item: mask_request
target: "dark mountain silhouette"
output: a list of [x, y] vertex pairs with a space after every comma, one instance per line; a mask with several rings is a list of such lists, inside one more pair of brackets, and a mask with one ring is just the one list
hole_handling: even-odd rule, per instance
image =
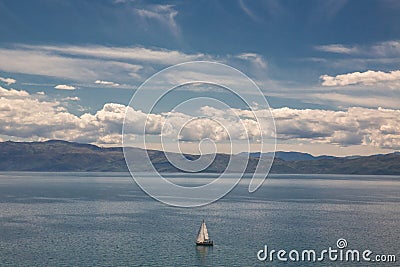
[[[0, 171], [42, 171], [46, 172], [73, 171], [128, 171], [121, 146], [108, 148], [94, 145], [55, 140], [41, 142], [0, 142]], [[307, 153], [295, 152], [276, 152], [271, 173], [328, 174], [373, 174], [400, 175], [400, 153], [383, 154], [368, 156], [356, 156], [344, 157], [322, 156], [315, 157]], [[170, 164], [162, 151], [148, 150], [147, 152], [155, 168], [161, 172], [177, 172], [180, 171]], [[220, 172], [224, 170], [232, 156], [225, 154], [217, 154], [214, 161], [204, 172]], [[259, 153], [251, 153], [248, 161], [247, 172], [253, 172], [258, 162]], [[132, 159], [137, 166], [144, 166], [143, 159], [138, 156]], [[184, 155], [191, 160], [197, 159], [197, 155]], [[140, 148], [129, 148], [133, 156]], [[248, 155], [242, 153], [232, 157], [242, 157]], [[144, 167], [142, 171], [147, 171]]]

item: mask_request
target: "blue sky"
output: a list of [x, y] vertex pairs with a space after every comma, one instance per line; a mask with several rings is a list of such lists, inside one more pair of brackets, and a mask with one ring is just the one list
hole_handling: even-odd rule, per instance
[[[107, 145], [119, 145], [122, 109], [127, 105], [135, 89], [151, 75], [171, 65], [194, 60], [210, 60], [230, 65], [242, 71], [255, 81], [268, 99], [276, 120], [278, 149], [304, 151], [316, 154], [333, 154], [337, 155], [368, 154], [398, 150], [400, 146], [399, 109], [400, 89], [400, 4], [396, 1], [154, 1], [107, 0], [102, 1], [0, 1], [0, 76], [2, 117], [0, 121], [0, 135], [3, 140], [43, 140], [56, 138]], [[187, 94], [195, 96], [199, 93], [189, 89]]]

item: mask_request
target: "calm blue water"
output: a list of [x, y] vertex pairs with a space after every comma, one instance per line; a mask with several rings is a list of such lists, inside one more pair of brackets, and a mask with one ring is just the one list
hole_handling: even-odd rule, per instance
[[[336, 246], [337, 239], [346, 238], [349, 248], [362, 250], [369, 249], [376, 253], [397, 254], [397, 264], [377, 264], [373, 266], [399, 266], [400, 256], [400, 177], [388, 176], [272, 175], [256, 193], [247, 193], [247, 184], [242, 184], [218, 202], [199, 208], [177, 208], [167, 206], [154, 200], [141, 191], [127, 173], [0, 173], [0, 266], [271, 266], [284, 264], [260, 262], [255, 254], [266, 245], [271, 248], [290, 250], [314, 249], [318, 251]], [[203, 217], [216, 246], [210, 248], [199, 248], [194, 245], [196, 235]], [[325, 262], [326, 266], [350, 266], [347, 262], [337, 263]], [[198, 175], [193, 182], [205, 182], [207, 175]], [[304, 263], [285, 263], [292, 266], [311, 265]], [[189, 183], [181, 173], [176, 179]], [[364, 262], [354, 266], [366, 266]]]

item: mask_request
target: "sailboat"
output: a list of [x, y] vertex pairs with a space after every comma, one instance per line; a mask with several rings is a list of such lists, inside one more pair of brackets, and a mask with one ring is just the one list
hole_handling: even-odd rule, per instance
[[205, 222], [203, 218], [203, 220], [199, 230], [196, 242], [196, 245], [201, 246], [213, 246], [213, 241], [209, 239], [207, 228]]

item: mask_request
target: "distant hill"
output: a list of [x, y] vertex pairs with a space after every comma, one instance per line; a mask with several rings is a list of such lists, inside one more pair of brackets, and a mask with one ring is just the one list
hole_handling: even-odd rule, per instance
[[[0, 171], [52, 171], [56, 172], [63, 171], [111, 171], [128, 171], [121, 147], [103, 148], [94, 145], [55, 140], [43, 142], [0, 142]], [[307, 153], [293, 152], [276, 152], [271, 173], [325, 174], [375, 174], [400, 175], [400, 156], [399, 152], [383, 155], [342, 157], [324, 156], [315, 157]], [[169, 163], [162, 151], [148, 150], [148, 154], [156, 169], [161, 172], [179, 172], [176, 168]], [[228, 163], [231, 156], [224, 154], [217, 154], [213, 163], [204, 172], [220, 172], [224, 170]], [[258, 162], [259, 153], [251, 153], [248, 163], [247, 172], [253, 172]], [[144, 166], [142, 158], [133, 156], [133, 163], [139, 166]], [[132, 155], [135, 155], [139, 148], [130, 148]], [[184, 155], [190, 159], [195, 159], [197, 155]], [[233, 157], [242, 157], [247, 154], [240, 154]], [[142, 171], [147, 171], [144, 167]]]
[[0, 170], [3, 171], [121, 171], [127, 170], [126, 165], [121, 148], [103, 148], [93, 145], [54, 140], [43, 142], [13, 142], [9, 141], [0, 143]]
[[[292, 152], [279, 151], [275, 152], [275, 158], [277, 158], [281, 159], [285, 161], [299, 161], [314, 160], [330, 158], [336, 158], [333, 156], [328, 156], [324, 155], [320, 156], [314, 156], [308, 153], [298, 152]], [[258, 157], [260, 156], [260, 152], [254, 152], [249, 154], [251, 158], [252, 157]], [[268, 156], [272, 156], [272, 153], [264, 153], [264, 155]], [[244, 152], [239, 154], [244, 156], [248, 154]]]

